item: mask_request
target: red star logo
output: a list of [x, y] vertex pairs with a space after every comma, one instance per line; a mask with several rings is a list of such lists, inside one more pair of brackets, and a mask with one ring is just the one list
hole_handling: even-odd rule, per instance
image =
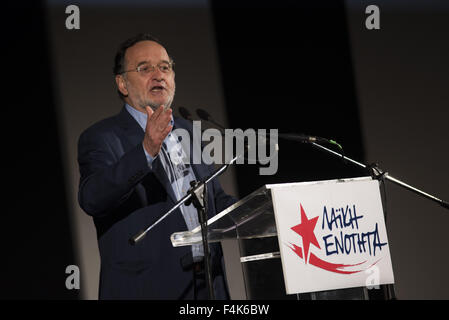
[[316, 225], [317, 221], [319, 217], [318, 216], [309, 220], [301, 204], [300, 203], [301, 219], [301, 223], [291, 228], [295, 232], [299, 234], [302, 238], [303, 245], [304, 249], [304, 259], [306, 264], [307, 264], [309, 248], [311, 243], [320, 249], [321, 249], [314, 233], [314, 229]]

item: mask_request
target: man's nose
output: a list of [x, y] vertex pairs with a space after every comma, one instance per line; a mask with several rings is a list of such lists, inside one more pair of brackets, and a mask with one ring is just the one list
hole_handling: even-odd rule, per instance
[[154, 67], [152, 74], [152, 78], [159, 81], [165, 80], [165, 75], [159, 68], [159, 67], [155, 66], [157, 67]]

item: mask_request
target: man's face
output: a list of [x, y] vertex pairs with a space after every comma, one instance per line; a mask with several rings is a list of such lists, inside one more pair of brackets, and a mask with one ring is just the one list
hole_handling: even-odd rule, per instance
[[125, 100], [128, 104], [145, 113], [144, 107], [149, 106], [154, 110], [163, 104], [166, 108], [171, 107], [174, 97], [175, 91], [174, 70], [166, 73], [159, 70], [157, 64], [170, 62], [170, 59], [164, 47], [153, 41], [141, 41], [128, 48], [125, 55], [125, 70], [134, 70], [138, 67], [144, 64], [150, 65], [156, 68], [148, 74], [132, 71], [116, 76], [116, 80], [119, 90], [126, 96]]

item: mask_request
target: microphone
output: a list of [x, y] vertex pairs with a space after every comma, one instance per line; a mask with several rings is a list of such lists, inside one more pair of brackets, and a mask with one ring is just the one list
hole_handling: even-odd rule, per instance
[[[342, 146], [335, 141], [320, 137], [312, 136], [301, 134], [289, 133], [291, 134], [284, 134], [280, 133], [277, 137], [287, 140], [297, 141], [303, 143], [324, 143], [333, 144], [337, 146], [342, 150], [343, 150]], [[225, 128], [214, 120], [208, 112], [202, 109], [197, 109], [196, 112], [197, 114], [202, 120], [207, 121], [215, 125], [224, 130]], [[265, 143], [267, 143], [267, 139], [270, 139], [270, 137], [267, 133], [264, 138], [265, 138]], [[277, 148], [279, 147], [276, 142]]]
[[[187, 108], [181, 106], [178, 108], [180, 115], [185, 119], [194, 122], [195, 120], [194, 121], [190, 112]], [[220, 136], [221, 138], [223, 134], [224, 136], [224, 131], [220, 130], [221, 134]], [[201, 129], [201, 133], [205, 133], [203, 132], [207, 129]]]
[[209, 121], [209, 118], [211, 118], [210, 114], [206, 111], [202, 109], [196, 109], [196, 112], [197, 114], [202, 120]]
[[[198, 116], [199, 116], [201, 120], [211, 123], [221, 130], [222, 133], [224, 133], [226, 129], [225, 127], [214, 120], [210, 114], [206, 111], [202, 109], [196, 109], [196, 112]], [[256, 147], [257, 146], [252, 146], [248, 143], [245, 140], [244, 144], [245, 152], [244, 158], [248, 159], [249, 160], [256, 160], [249, 157], [248, 152], [252, 147], [255, 153]], [[275, 139], [271, 138], [269, 134], [265, 134], [260, 136], [262, 138], [261, 142], [265, 145], [269, 145], [271, 141]], [[277, 142], [277, 137], [276, 140], [273, 142], [275, 151], [278, 152], [279, 150], [279, 146]], [[242, 137], [235, 137], [238, 138], [244, 138]]]
[[316, 143], [323, 143], [336, 145], [340, 150], [343, 150], [343, 147], [338, 143], [334, 140], [324, 138], [320, 137], [301, 134], [289, 133], [291, 134], [281, 134], [283, 133], [279, 134], [279, 138], [281, 138], [287, 140], [295, 141], [303, 143], [311, 143], [309, 144]]
[[282, 133], [278, 135], [280, 136], [278, 137], [288, 140], [296, 141], [304, 143], [323, 142], [328, 142], [328, 139], [323, 138], [319, 137], [306, 135], [302, 134], [297, 134], [293, 133], [287, 134], [282, 134]]
[[225, 127], [218, 123], [212, 118], [208, 112], [202, 109], [196, 109], [196, 112], [200, 119], [211, 123], [215, 125], [220, 128], [220, 129], [225, 130]]
[[182, 117], [187, 120], [193, 121], [191, 114], [185, 107], [180, 106], [178, 109]]
[[[225, 129], [226, 131], [226, 128], [214, 120], [208, 112], [202, 109], [196, 109], [196, 112], [198, 116], [199, 116], [201, 120], [206, 121], [213, 124], [220, 129], [223, 134]], [[269, 139], [268, 135], [264, 135], [263, 138], [263, 143], [268, 144], [267, 139], [268, 137]], [[278, 150], [278, 146], [276, 142], [276, 147]]]

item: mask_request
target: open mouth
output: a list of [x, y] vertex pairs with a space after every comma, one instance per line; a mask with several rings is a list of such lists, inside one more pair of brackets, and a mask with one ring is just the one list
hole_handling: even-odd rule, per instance
[[162, 86], [154, 86], [149, 90], [152, 92], [159, 92], [164, 90], [165, 88]]

